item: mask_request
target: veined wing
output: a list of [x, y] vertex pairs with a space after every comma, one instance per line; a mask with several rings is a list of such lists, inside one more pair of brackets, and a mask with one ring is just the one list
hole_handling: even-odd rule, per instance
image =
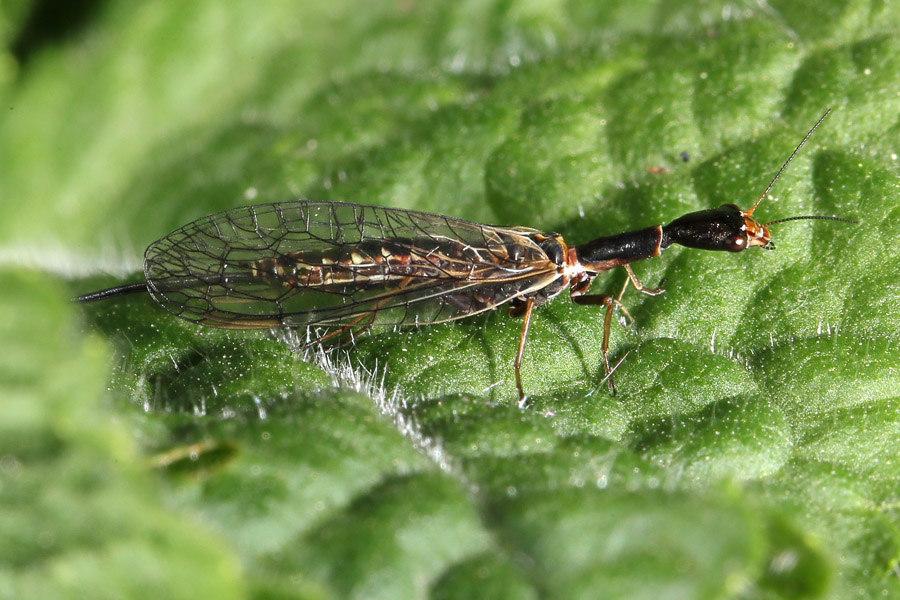
[[145, 255], [145, 272], [151, 293], [170, 312], [191, 321], [222, 328], [256, 328], [311, 325], [340, 326], [371, 322], [387, 325], [422, 324], [451, 320], [474, 314], [547, 287], [559, 279], [555, 264], [532, 238], [533, 230], [490, 227], [434, 214], [345, 203], [301, 201], [235, 208], [194, 221], [151, 245]]

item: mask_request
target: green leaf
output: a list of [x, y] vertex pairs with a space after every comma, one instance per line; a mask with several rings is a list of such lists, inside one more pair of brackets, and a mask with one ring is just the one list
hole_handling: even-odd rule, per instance
[[7, 598], [39, 597], [150, 598], [242, 597], [239, 564], [234, 553], [198, 521], [165, 508], [122, 422], [110, 408], [96, 401], [105, 379], [106, 354], [98, 338], [82, 339], [75, 335], [69, 306], [62, 298], [62, 290], [34, 273], [5, 270], [0, 275], [0, 304], [4, 316], [0, 329], [4, 350], [0, 365], [0, 395], [3, 399], [3, 416], [0, 428], [0, 500], [4, 508], [0, 526], [0, 596]]
[[[0, 596], [140, 595], [293, 598], [869, 598], [898, 596], [897, 422], [900, 285], [896, 283], [898, 224], [899, 9], [887, 3], [845, 2], [535, 2], [253, 3], [103, 3], [63, 37], [43, 36], [21, 1], [0, 9], [1, 165], [0, 256], [9, 270], [2, 283], [0, 488], [7, 514], [0, 519]], [[796, 215], [838, 215], [861, 223], [805, 221], [772, 225], [776, 252], [708, 253], [676, 246], [633, 267], [647, 287], [664, 281], [665, 294], [653, 297], [627, 290], [621, 300], [634, 322], [616, 316], [610, 349], [618, 395], [611, 396], [602, 369], [602, 310], [572, 305], [565, 294], [535, 311], [521, 367], [530, 406], [519, 409], [513, 370], [522, 324], [501, 310], [443, 325], [374, 332], [330, 353], [306, 347], [306, 332], [247, 332], [198, 329], [138, 294], [76, 308], [64, 300], [74, 294], [142, 279], [140, 257], [146, 245], [194, 219], [233, 206], [306, 197], [428, 211], [489, 224], [520, 225], [563, 234], [569, 244], [669, 222], [684, 213], [732, 202], [749, 209], [814, 122], [833, 109], [754, 214], [764, 222]], [[593, 291], [617, 294], [626, 277], [617, 269], [599, 276]], [[15, 42], [30, 34], [27, 54]]]

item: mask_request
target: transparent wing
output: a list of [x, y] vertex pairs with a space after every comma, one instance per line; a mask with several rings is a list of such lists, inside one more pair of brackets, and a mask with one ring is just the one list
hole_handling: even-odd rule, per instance
[[210, 326], [228, 328], [256, 328], [311, 325], [334, 326], [378, 324], [395, 325], [434, 323], [468, 316], [552, 286], [559, 287], [556, 265], [530, 236], [539, 234], [532, 230], [497, 228], [427, 213], [343, 203], [300, 201], [235, 208], [194, 221], [151, 245], [145, 255], [145, 272], [151, 293], [162, 306], [179, 317]]

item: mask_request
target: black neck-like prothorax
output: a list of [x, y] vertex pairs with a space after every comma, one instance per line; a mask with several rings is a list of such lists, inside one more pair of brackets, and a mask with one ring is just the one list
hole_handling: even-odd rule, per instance
[[663, 238], [663, 228], [659, 226], [654, 226], [643, 229], [605, 237], [601, 237], [581, 245], [575, 247], [575, 254], [580, 264], [590, 271], [601, 272], [632, 262], [652, 257], [659, 255]]

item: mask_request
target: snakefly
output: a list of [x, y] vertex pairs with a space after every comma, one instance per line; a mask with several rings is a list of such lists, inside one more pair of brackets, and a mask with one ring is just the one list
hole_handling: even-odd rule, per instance
[[761, 224], [753, 218], [754, 211], [813, 132], [830, 113], [826, 112], [799, 144], [752, 207], [747, 212], [732, 204], [687, 214], [669, 223], [596, 239], [577, 246], [568, 246], [560, 235], [525, 227], [494, 227], [429, 213], [337, 202], [298, 201], [240, 207], [213, 214], [186, 225], [150, 245], [144, 256], [145, 281], [78, 296], [75, 301], [90, 302], [130, 293], [148, 292], [160, 305], [177, 317], [206, 326], [234, 329], [309, 327], [328, 331], [312, 343], [361, 332], [372, 326], [422, 325], [456, 320], [506, 305], [511, 316], [524, 317], [513, 369], [521, 403], [525, 399], [520, 369], [533, 309], [568, 289], [575, 304], [604, 306], [602, 354], [608, 385], [615, 394], [608, 356], [611, 319], [622, 295], [588, 294], [593, 279], [601, 272], [623, 266], [631, 285], [645, 294], [656, 295], [664, 291], [643, 286], [629, 265], [633, 262], [653, 257], [672, 244], [705, 250], [739, 252], [753, 246], [772, 248], [768, 226], [792, 220], [823, 219], [856, 223], [850, 220], [824, 216], [797, 216]]

